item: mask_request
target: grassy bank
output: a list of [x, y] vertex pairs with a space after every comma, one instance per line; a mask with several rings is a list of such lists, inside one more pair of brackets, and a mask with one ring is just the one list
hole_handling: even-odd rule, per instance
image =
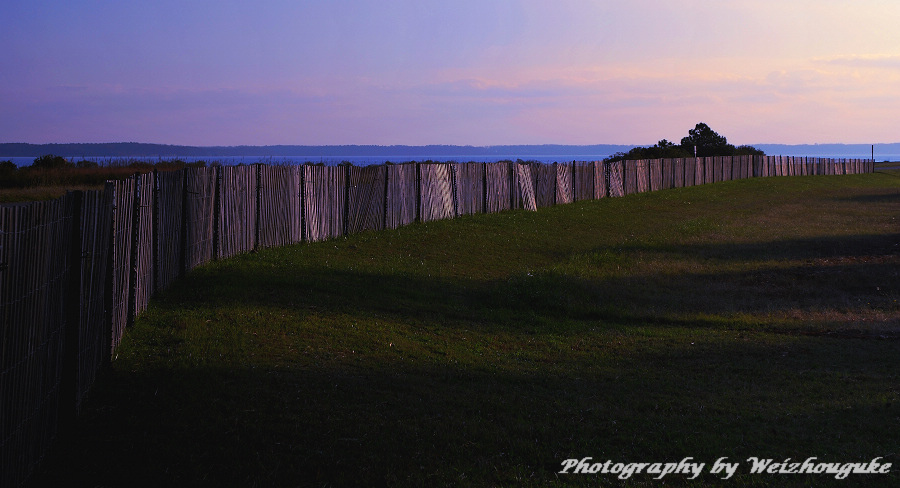
[[[622, 482], [613, 475], [558, 475], [563, 460], [590, 456], [601, 462], [677, 462], [688, 456], [707, 464], [707, 473], [693, 484], [716, 484], [708, 466], [722, 456], [741, 465], [727, 486], [894, 485], [900, 480], [900, 230], [900, 172], [864, 175], [753, 179], [526, 211], [473, 216], [325, 242], [262, 251], [202, 267], [155, 300], [127, 335], [109, 372], [96, 387], [73, 440], [57, 448], [34, 481], [37, 486], [380, 486], [602, 486], [659, 484], [644, 474]], [[749, 457], [863, 463], [878, 457], [896, 464], [889, 475], [853, 475], [841, 482], [832, 475], [749, 475]], [[670, 474], [662, 480], [671, 485], [691, 484], [684, 475]]]
[[187, 166], [205, 166], [207, 162], [189, 163], [178, 160], [162, 160], [155, 162], [125, 159], [111, 159], [98, 163], [91, 161], [83, 161], [76, 164], [90, 164], [90, 166], [79, 166], [56, 156], [62, 165], [55, 167], [42, 167], [32, 166], [16, 168], [11, 161], [0, 161], [0, 204], [7, 203], [49, 200], [61, 197], [68, 191], [79, 190], [101, 190], [107, 180], [124, 179], [137, 173], [146, 173], [154, 171], [169, 171], [181, 169]]

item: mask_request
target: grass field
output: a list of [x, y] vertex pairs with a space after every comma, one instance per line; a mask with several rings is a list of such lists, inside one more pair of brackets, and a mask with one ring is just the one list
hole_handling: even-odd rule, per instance
[[[109, 371], [97, 385], [72, 439], [59, 445], [34, 479], [35, 486], [652, 486], [660, 485], [789, 486], [896, 486], [900, 472], [900, 171], [865, 175], [753, 179], [540, 209], [474, 216], [253, 253], [204, 266], [155, 299], [126, 336]], [[591, 456], [595, 462], [675, 463], [687, 457], [707, 464], [701, 477], [636, 475], [624, 482], [612, 474], [559, 474], [563, 460]], [[880, 460], [895, 464], [888, 475], [854, 475], [839, 481], [832, 475], [750, 474], [750, 457], [847, 463]], [[721, 456], [740, 464], [734, 478], [720, 482], [708, 469]]]

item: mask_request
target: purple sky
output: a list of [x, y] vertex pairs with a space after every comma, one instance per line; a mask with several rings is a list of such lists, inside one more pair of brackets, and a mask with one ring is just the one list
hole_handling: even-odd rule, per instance
[[677, 141], [701, 120], [735, 143], [883, 143], [900, 141], [900, 27], [900, 3], [895, 0], [729, 0], [725, 1], [447, 0], [298, 0], [208, 1], [2, 0], [0, 16], [0, 142], [142, 142], [195, 145], [342, 144], [652, 144], [662, 138]]

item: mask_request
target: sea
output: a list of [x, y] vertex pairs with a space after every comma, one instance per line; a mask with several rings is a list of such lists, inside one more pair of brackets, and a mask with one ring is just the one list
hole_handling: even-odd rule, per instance
[[[190, 162], [202, 161], [227, 165], [253, 164], [260, 163], [275, 165], [299, 165], [309, 163], [336, 165], [346, 162], [359, 166], [382, 164], [387, 162], [398, 163], [431, 161], [448, 162], [494, 162], [510, 160], [534, 161], [544, 163], [582, 161], [599, 161], [610, 156], [610, 154], [600, 154], [532, 155], [524, 154], [458, 155], [424, 155], [383, 156], [347, 156], [333, 157], [311, 156], [201, 156], [119, 157], [65, 157], [71, 161], [87, 160], [96, 162], [100, 165], [116, 164], [122, 162], [141, 161], [153, 163], [175, 159]], [[18, 167], [30, 166], [34, 161], [35, 157], [8, 157], [0, 160], [10, 160]]]
[[[311, 156], [196, 156], [118, 157], [65, 157], [71, 161], [87, 160], [96, 162], [101, 166], [124, 162], [141, 161], [152, 163], [176, 159], [188, 162], [202, 161], [227, 165], [253, 164], [260, 163], [275, 165], [297, 165], [309, 163], [336, 165], [346, 162], [359, 166], [382, 164], [386, 162], [396, 163], [432, 161], [449, 162], [491, 162], [524, 160], [544, 163], [582, 161], [600, 161], [612, 155], [609, 154], [595, 154], [537, 155], [521, 154], [462, 155], [458, 156], [448, 155], [423, 155], [383, 156], [349, 156], [333, 157]], [[0, 157], [0, 161], [10, 160], [18, 167], [31, 166], [35, 157]], [[900, 161], [900, 154], [876, 154], [876, 162]], [[849, 156], [845, 155], [817, 155], [822, 158], [841, 158], [858, 157], [865, 158], [865, 156]], [[780, 154], [786, 156], [804, 156], [800, 154]]]

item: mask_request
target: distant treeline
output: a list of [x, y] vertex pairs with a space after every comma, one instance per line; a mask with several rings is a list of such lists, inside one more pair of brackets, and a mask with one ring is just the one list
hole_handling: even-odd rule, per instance
[[[344, 145], [190, 146], [130, 142], [42, 144], [14, 143], [0, 143], [0, 158], [36, 158], [50, 153], [70, 158], [150, 158], [171, 159], [177, 157], [293, 157], [302, 156], [333, 159], [361, 157], [404, 157], [410, 160], [428, 158], [455, 158], [497, 155], [504, 158], [515, 154], [524, 158], [545, 156], [552, 157], [560, 156], [564, 160], [582, 160], [578, 156], [591, 155], [595, 156], [627, 154], [635, 150], [651, 150], [641, 154], [648, 157], [628, 157], [628, 159], [651, 159], [670, 157], [693, 157], [692, 148], [688, 154], [671, 155], [671, 146], [679, 147], [683, 146], [663, 139], [656, 146], [646, 147], [616, 144], [576, 145], [547, 144], [543, 145], [505, 145], [483, 146], [435, 145], [412, 146], [408, 145]], [[767, 154], [865, 158], [871, 154], [872, 144], [809, 144], [797, 145], [775, 144], [755, 144], [751, 146], [736, 146], [736, 150], [749, 147]], [[875, 144], [876, 159], [879, 154], [900, 154], [900, 143]], [[658, 153], [667, 155], [649, 157]], [[744, 153], [721, 155], [739, 155]]]
[[56, 154], [71, 158], [84, 157], [140, 157], [144, 158], [181, 156], [186, 157], [279, 157], [302, 156], [329, 158], [338, 158], [366, 156], [403, 156], [412, 158], [425, 156], [434, 157], [481, 156], [518, 154], [524, 156], [604, 155], [630, 150], [634, 145], [507, 145], [485, 146], [428, 145], [424, 146], [390, 145], [336, 145], [330, 146], [308, 145], [234, 146], [184, 146], [128, 142], [120, 143], [28, 144], [24, 143], [0, 143], [0, 157], [37, 157], [47, 154]]
[[169, 159], [153, 162], [131, 159], [111, 159], [100, 164], [95, 161], [82, 159], [73, 161], [53, 154], [46, 154], [36, 158], [30, 166], [18, 167], [12, 162], [0, 160], [0, 188], [25, 188], [47, 186], [81, 186], [102, 185], [108, 180], [116, 180], [126, 178], [137, 173], [147, 173], [153, 171], [172, 171], [190, 167], [206, 167], [206, 161], [188, 162], [176, 159]]

